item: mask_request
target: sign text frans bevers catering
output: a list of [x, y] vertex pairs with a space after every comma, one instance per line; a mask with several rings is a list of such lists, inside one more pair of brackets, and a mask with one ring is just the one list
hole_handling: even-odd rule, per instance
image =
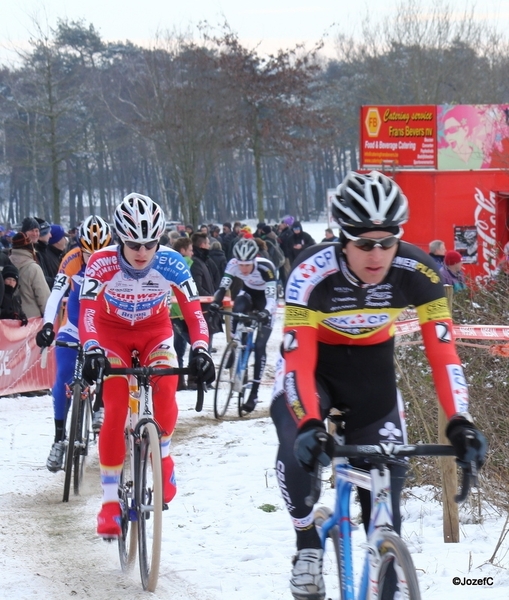
[[418, 168], [436, 168], [436, 106], [420, 105], [411, 106], [361, 106], [361, 163], [363, 167], [379, 166], [385, 163], [392, 163], [396, 165]]

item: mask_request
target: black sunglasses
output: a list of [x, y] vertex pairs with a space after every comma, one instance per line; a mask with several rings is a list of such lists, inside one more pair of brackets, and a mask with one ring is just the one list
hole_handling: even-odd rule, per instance
[[139, 251], [143, 245], [147, 250], [150, 250], [157, 246], [159, 242], [159, 240], [155, 240], [150, 242], [142, 243], [138, 243], [130, 241], [126, 241], [125, 244], [128, 248], [134, 251]]
[[355, 247], [356, 247], [363, 251], [368, 252], [372, 251], [374, 248], [379, 247], [384, 250], [387, 250], [395, 246], [399, 241], [402, 234], [402, 230], [396, 235], [392, 235], [378, 239], [360, 237], [352, 236], [342, 229], [342, 232], [348, 240], [352, 241]]

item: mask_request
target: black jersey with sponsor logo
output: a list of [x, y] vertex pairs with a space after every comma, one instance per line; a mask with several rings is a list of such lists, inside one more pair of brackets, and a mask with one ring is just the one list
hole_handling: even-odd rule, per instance
[[452, 338], [452, 324], [444, 289], [432, 258], [417, 247], [401, 241], [387, 276], [380, 284], [365, 284], [359, 281], [348, 268], [341, 244], [337, 243], [316, 245], [302, 252], [293, 266], [287, 282], [285, 296], [285, 389], [289, 406], [300, 425], [311, 418], [320, 419], [315, 376], [327, 362], [328, 377], [343, 377], [341, 365], [331, 364], [335, 346], [372, 346], [366, 365], [360, 365], [358, 373], [348, 373], [349, 380], [362, 382], [377, 370], [369, 367], [379, 363], [391, 368], [394, 348], [395, 322], [402, 311], [412, 305], [416, 309], [427, 356], [431, 366], [439, 399], [448, 417], [468, 410], [468, 392], [462, 369]]

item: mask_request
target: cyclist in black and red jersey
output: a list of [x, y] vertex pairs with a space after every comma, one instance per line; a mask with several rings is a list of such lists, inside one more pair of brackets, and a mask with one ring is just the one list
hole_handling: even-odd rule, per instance
[[[439, 400], [449, 420], [446, 432], [461, 466], [483, 465], [487, 441], [474, 425], [468, 411], [468, 389], [452, 335], [452, 322], [444, 290], [433, 259], [417, 247], [401, 240], [402, 228], [408, 217], [408, 202], [398, 185], [385, 175], [374, 171], [366, 175], [351, 172], [338, 188], [333, 200], [332, 213], [340, 226], [340, 243], [321, 243], [301, 253], [293, 266], [286, 285], [283, 356], [278, 363], [271, 414], [277, 429], [279, 445], [276, 467], [281, 490], [296, 531], [297, 549], [290, 585], [294, 598], [300, 600], [323, 600], [325, 593], [322, 571], [323, 552], [313, 521], [313, 511], [303, 501], [310, 491], [310, 476], [316, 461], [328, 466], [333, 445], [330, 435], [324, 448], [316, 437], [326, 430], [322, 421], [332, 407], [344, 414], [346, 444], [406, 443], [403, 405], [397, 389], [394, 362], [395, 321], [400, 313], [410, 305], [416, 308], [427, 356], [431, 366]], [[401, 522], [399, 503], [406, 472], [405, 465], [391, 466], [392, 499], [395, 527], [399, 534]], [[364, 525], [369, 522], [370, 492], [358, 489]]]

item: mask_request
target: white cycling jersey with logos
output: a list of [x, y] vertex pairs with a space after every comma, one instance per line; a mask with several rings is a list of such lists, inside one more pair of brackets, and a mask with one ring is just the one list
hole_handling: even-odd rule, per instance
[[244, 289], [248, 292], [252, 290], [265, 293], [266, 303], [266, 309], [272, 313], [277, 307], [276, 293], [277, 289], [277, 283], [275, 275], [275, 267], [271, 261], [262, 257], [256, 257], [254, 263], [254, 267], [251, 273], [246, 275], [241, 272], [239, 265], [239, 261], [235, 258], [231, 259], [226, 266], [220, 285], [220, 288], [229, 289], [232, 283], [234, 277], [241, 279], [244, 285]]

